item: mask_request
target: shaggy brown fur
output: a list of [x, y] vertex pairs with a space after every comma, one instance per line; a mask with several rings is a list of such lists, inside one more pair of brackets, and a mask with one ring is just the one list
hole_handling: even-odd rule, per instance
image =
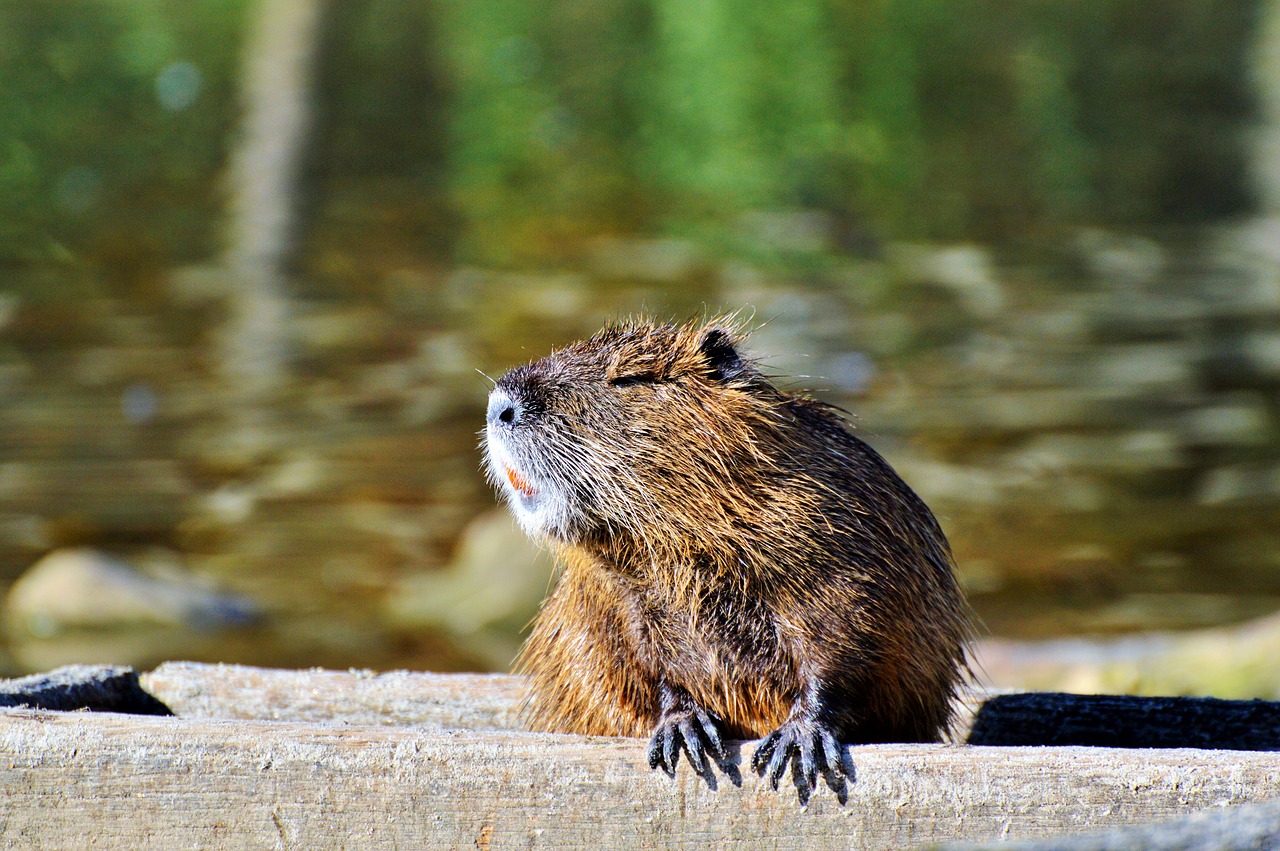
[[742, 333], [730, 320], [659, 326], [637, 320], [616, 325], [501, 377], [491, 397], [486, 441], [488, 472], [527, 531], [556, 551], [563, 574], [538, 617], [519, 664], [531, 679], [528, 718], [540, 729], [589, 735], [654, 736], [649, 761], [673, 773], [681, 745], [697, 770], [706, 771], [703, 749], [722, 760], [721, 735], [738, 739], [767, 737], [757, 754], [756, 768], [776, 782], [789, 762], [811, 788], [818, 769], [835, 788], [846, 768], [837, 743], [937, 741], [949, 723], [952, 698], [966, 674], [967, 609], [954, 579], [948, 542], [929, 510], [876, 452], [848, 432], [833, 410], [813, 400], [779, 391], [737, 349]]

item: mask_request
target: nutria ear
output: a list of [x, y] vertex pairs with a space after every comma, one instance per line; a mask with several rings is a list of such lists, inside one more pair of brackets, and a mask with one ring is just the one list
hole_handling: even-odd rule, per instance
[[704, 332], [699, 345], [700, 350], [706, 359], [713, 379], [720, 381], [731, 380], [740, 376], [748, 367], [735, 348], [732, 338], [728, 332], [721, 328], [710, 328]]

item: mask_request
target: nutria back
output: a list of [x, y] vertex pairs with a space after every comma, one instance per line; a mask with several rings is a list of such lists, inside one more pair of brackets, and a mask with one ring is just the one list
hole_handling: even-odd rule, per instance
[[529, 719], [538, 729], [600, 735], [648, 736], [680, 712], [697, 712], [730, 738], [759, 738], [790, 723], [802, 739], [821, 727], [842, 743], [938, 741], [950, 721], [952, 700], [967, 671], [965, 652], [970, 626], [945, 536], [928, 508], [873, 449], [850, 433], [834, 410], [809, 398], [780, 391], [738, 349], [743, 334], [732, 322], [719, 322], [664, 326], [638, 320], [621, 323], [502, 376], [491, 395], [486, 438], [487, 472], [528, 534], [554, 549], [563, 572], [534, 625], [519, 665], [530, 676]]

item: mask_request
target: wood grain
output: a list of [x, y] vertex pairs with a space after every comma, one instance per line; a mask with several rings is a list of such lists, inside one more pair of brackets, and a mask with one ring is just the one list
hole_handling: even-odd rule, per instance
[[750, 775], [740, 788], [723, 781], [715, 791], [683, 767], [674, 781], [645, 768], [640, 740], [315, 723], [167, 718], [9, 709], [0, 711], [0, 788], [5, 791], [0, 843], [25, 847], [231, 848], [460, 847], [631, 848], [776, 847], [898, 849], [955, 839], [1025, 838], [1160, 819], [1197, 810], [1260, 801], [1280, 794], [1280, 756], [1270, 753], [1175, 750], [1122, 751], [1090, 748], [994, 748], [967, 746], [869, 746], [850, 749], [858, 776], [843, 806], [824, 788], [802, 809], [793, 791], [774, 793]]
[[[793, 787], [776, 793], [751, 774], [715, 777], [714, 788], [682, 765], [674, 780], [646, 768], [644, 740], [576, 737], [521, 732], [515, 710], [521, 680], [508, 676], [271, 670], [169, 662], [138, 681], [179, 717], [0, 709], [0, 846], [47, 848], [118, 847], [139, 848], [736, 848], [891, 849], [1078, 835], [1280, 799], [1280, 752], [1178, 748], [1000, 747], [965, 745], [882, 745], [848, 748], [856, 776], [843, 803], [824, 786], [804, 806]], [[74, 669], [10, 683], [16, 693], [93, 696], [131, 671]], [[1064, 712], [1079, 696], [1045, 695], [1011, 701], [1001, 712], [1015, 724], [1043, 698]], [[1110, 703], [1080, 698], [1093, 727], [1106, 728]], [[1153, 703], [1142, 726], [1179, 715]], [[1250, 835], [1270, 829], [1274, 808], [1262, 808]], [[1212, 726], [1213, 701], [1195, 707], [1197, 723]], [[732, 744], [738, 766], [751, 753], [752, 743]], [[1187, 833], [1209, 829], [1193, 818]]]

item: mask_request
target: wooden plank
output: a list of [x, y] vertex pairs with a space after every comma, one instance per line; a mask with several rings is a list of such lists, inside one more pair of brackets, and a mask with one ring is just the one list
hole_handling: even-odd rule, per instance
[[28, 847], [358, 847], [733, 848], [774, 847], [899, 849], [948, 840], [1033, 837], [1158, 819], [1209, 808], [1255, 802], [1280, 795], [1280, 755], [1258, 752], [896, 745], [851, 748], [857, 776], [844, 806], [824, 788], [802, 809], [794, 792], [774, 793], [749, 774], [740, 788], [723, 781], [713, 790], [683, 766], [674, 781], [645, 767], [643, 740], [339, 724], [172, 718], [8, 709], [0, 712], [1, 844]]
[[945, 843], [937, 851], [1263, 851], [1280, 848], [1280, 799], [1265, 803], [1211, 810], [1159, 823], [1125, 827], [1098, 833], [1013, 842], [969, 843], [965, 842]]
[[177, 715], [190, 718], [208, 718], [318, 722], [336, 721], [362, 725], [419, 725], [478, 731], [523, 730], [516, 713], [521, 686], [520, 678], [510, 675], [421, 673], [401, 671], [392, 672], [266, 669], [239, 665], [215, 665], [187, 662], [170, 662], [140, 676], [141, 686], [168, 706]]
[[[857, 775], [843, 806], [824, 788], [803, 808], [793, 789], [775, 794], [750, 774], [734, 783], [722, 776], [713, 790], [683, 767], [674, 782], [646, 769], [642, 741], [520, 733], [515, 708], [521, 680], [510, 676], [279, 670], [169, 662], [138, 679], [129, 669], [77, 667], [0, 684], [0, 698], [36, 706], [150, 711], [157, 697], [184, 718], [150, 719], [106, 714], [0, 712], [0, 789], [6, 789], [0, 843], [72, 848], [93, 841], [113, 846], [454, 847], [729, 847], [902, 848], [927, 843], [1043, 838], [1047, 849], [1067, 840], [1046, 838], [1154, 821], [1206, 809], [1215, 812], [1280, 795], [1280, 754], [1219, 751], [945, 746], [882, 746], [850, 748]], [[975, 738], [996, 741], [1115, 729], [1184, 737], [1188, 716], [1193, 729], [1217, 728], [1213, 712], [1236, 718], [1250, 736], [1270, 725], [1275, 703], [1026, 694], [997, 696], [981, 708]], [[1179, 827], [1173, 825], [1073, 839], [1072, 848], [1140, 847], [1158, 838], [1178, 846]], [[1254, 834], [1271, 830], [1274, 807], [1237, 807]], [[1194, 818], [1185, 822], [1187, 836], [1210, 829]], [[735, 745], [738, 762], [752, 745]]]
[[[420, 724], [445, 728], [487, 731], [524, 729], [516, 713], [522, 681], [516, 676], [320, 670], [296, 671], [171, 661], [140, 677], [142, 686], [183, 717], [345, 722], [374, 725]], [[953, 739], [979, 745], [1039, 745], [1132, 748], [1147, 747], [1252, 750], [1280, 750], [1280, 702], [1224, 700], [1209, 698], [1046, 693], [992, 693], [975, 690], [963, 695]]]
[[[442, 674], [399, 671], [380, 673], [364, 670], [280, 670], [238, 665], [168, 662], [140, 676], [141, 686], [183, 717], [311, 721], [340, 721], [356, 724], [385, 725], [419, 724], [451, 729], [524, 731], [517, 713], [523, 684], [521, 677], [503, 674]], [[965, 740], [975, 713], [991, 693], [973, 689], [961, 696], [952, 738], [957, 741]]]

